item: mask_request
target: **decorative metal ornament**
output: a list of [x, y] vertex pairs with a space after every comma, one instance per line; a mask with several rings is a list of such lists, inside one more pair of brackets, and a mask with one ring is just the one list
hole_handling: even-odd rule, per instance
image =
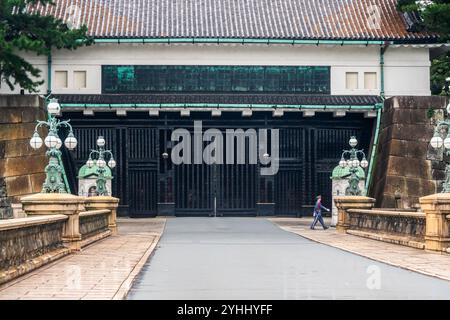
[[[66, 187], [62, 177], [63, 168], [58, 159], [60, 159], [61, 153], [60, 149], [63, 143], [61, 139], [58, 135], [58, 130], [64, 127], [69, 129], [69, 136], [71, 140], [71, 146], [76, 146], [77, 142], [76, 138], [74, 137], [72, 128], [68, 121], [60, 121], [55, 116], [59, 114], [61, 109], [59, 104], [56, 99], [51, 99], [49, 104], [47, 106], [49, 117], [48, 121], [38, 121], [33, 136], [30, 140], [30, 144], [33, 149], [39, 149], [44, 143], [48, 150], [46, 154], [49, 158], [49, 162], [45, 169], [46, 177], [45, 181], [43, 185], [42, 193], [67, 193]], [[48, 127], [48, 135], [43, 141], [38, 132], [39, 127]]]
[[[100, 196], [105, 196], [109, 195], [106, 185], [107, 180], [105, 179], [106, 165], [112, 169], [116, 167], [116, 162], [111, 151], [112, 150], [105, 150], [104, 147], [106, 143], [105, 139], [101, 136], [99, 136], [96, 142], [98, 149], [92, 150], [89, 155], [86, 165], [91, 169], [94, 165], [97, 166], [97, 177], [96, 181], [97, 193]], [[105, 156], [109, 156], [110, 160], [106, 164]], [[94, 156], [96, 156], [98, 160], [93, 160]]]
[[[349, 185], [346, 189], [345, 195], [349, 195], [358, 196], [362, 195], [362, 191], [359, 187], [359, 182], [360, 180], [357, 174], [359, 167], [363, 168], [367, 168], [368, 164], [365, 154], [363, 150], [358, 150], [355, 148], [358, 144], [356, 137], [352, 136], [349, 141], [349, 145], [351, 146], [351, 150], [345, 150], [343, 151], [339, 165], [342, 168], [348, 167], [350, 174], [349, 181]], [[362, 157], [361, 162], [358, 158], [358, 155]]]

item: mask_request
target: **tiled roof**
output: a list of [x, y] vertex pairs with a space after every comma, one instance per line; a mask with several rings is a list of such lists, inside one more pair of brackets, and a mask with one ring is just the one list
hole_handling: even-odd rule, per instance
[[39, 4], [30, 10], [34, 12], [38, 11], [43, 14], [52, 14], [76, 26], [86, 24], [89, 30], [89, 34], [97, 38], [231, 38], [276, 39], [371, 40], [398, 40], [408, 42], [424, 42], [435, 38], [432, 34], [424, 32], [416, 33], [407, 31], [407, 25], [402, 14], [396, 11], [396, 0], [54, 0], [55, 6], [43, 6]]
[[294, 95], [286, 94], [282, 95], [266, 94], [131, 94], [127, 95], [121, 94], [87, 95], [67, 94], [54, 95], [60, 103], [73, 104], [173, 104], [198, 104], [202, 103], [213, 104], [250, 104], [255, 105], [259, 104], [280, 105], [292, 105], [345, 106], [363, 106], [374, 105], [382, 101], [378, 96], [342, 96], [320, 95]]

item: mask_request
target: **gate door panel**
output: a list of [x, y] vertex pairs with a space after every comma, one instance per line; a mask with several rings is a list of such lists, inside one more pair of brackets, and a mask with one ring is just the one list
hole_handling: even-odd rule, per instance
[[184, 164], [180, 165], [175, 165], [175, 187], [176, 185], [175, 196], [176, 200], [175, 205], [177, 215], [210, 215], [213, 210], [212, 196], [211, 179], [211, 166], [204, 164]]
[[256, 211], [257, 165], [244, 164], [240, 165], [230, 165], [225, 164], [218, 166], [217, 195], [217, 215], [221, 216], [230, 215], [255, 215]]
[[275, 181], [275, 212], [279, 215], [298, 215], [301, 207], [305, 200], [305, 174], [304, 165], [306, 153], [305, 142], [305, 129], [301, 128], [280, 128], [280, 168], [278, 174], [274, 177]]
[[127, 128], [127, 162], [128, 174], [127, 187], [129, 198], [129, 212], [131, 216], [154, 216], [157, 214], [158, 192], [158, 166], [159, 156], [158, 131], [153, 128]]
[[[174, 189], [175, 205], [176, 214], [179, 215], [201, 216], [252, 215], [256, 214], [257, 165], [252, 165], [248, 164], [248, 151], [246, 164], [226, 164], [226, 153], [223, 154], [224, 164], [190, 164], [174, 165], [175, 185]], [[207, 146], [210, 142], [204, 142], [203, 148]], [[194, 151], [190, 152], [193, 156]], [[192, 149], [194, 145], [192, 142]]]

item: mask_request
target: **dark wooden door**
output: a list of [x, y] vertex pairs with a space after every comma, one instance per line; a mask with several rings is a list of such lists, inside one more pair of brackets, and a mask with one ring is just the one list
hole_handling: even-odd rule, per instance
[[[224, 163], [220, 164], [188, 164], [174, 165], [174, 175], [175, 187], [174, 194], [176, 215], [203, 216], [231, 216], [256, 215], [257, 191], [258, 166], [254, 164], [249, 164], [247, 160], [245, 164], [226, 164], [226, 152], [224, 149]], [[208, 144], [204, 143], [204, 147]]]
[[142, 127], [140, 128], [128, 128], [126, 136], [127, 138], [127, 163], [128, 179], [127, 186], [129, 197], [129, 212], [131, 216], [153, 216], [157, 214], [158, 191], [158, 177], [159, 149], [158, 130], [154, 128]]
[[280, 168], [278, 174], [274, 176], [275, 212], [280, 215], [292, 215], [297, 216], [301, 207], [305, 203], [306, 197], [306, 187], [307, 173], [305, 169], [305, 164], [307, 155], [306, 132], [305, 128], [280, 128]]
[[[68, 115], [74, 126], [74, 131], [79, 143], [73, 155], [78, 168], [85, 164], [91, 149], [95, 147], [96, 138], [100, 135], [105, 137], [107, 149], [112, 149], [118, 165], [113, 171], [113, 196], [120, 198], [119, 214], [139, 217], [152, 216], [162, 212], [160, 204], [166, 205], [165, 211], [177, 215], [230, 216], [259, 214], [261, 204], [273, 205], [273, 214], [293, 216], [310, 215], [316, 194], [323, 194], [325, 206], [331, 206], [331, 172], [338, 163], [342, 150], [348, 147], [348, 138], [355, 134], [361, 143], [359, 147], [367, 151], [371, 138], [373, 121], [356, 115], [352, 115], [342, 119], [336, 119], [331, 116], [319, 115], [312, 119], [303, 119], [296, 114], [287, 115], [282, 119], [274, 119], [271, 114], [256, 114], [256, 119], [244, 119], [238, 115], [225, 115], [223, 119], [212, 119], [204, 114], [205, 121], [204, 130], [213, 127], [223, 130], [230, 128], [256, 129], [263, 128], [280, 130], [280, 149], [279, 172], [274, 176], [260, 176], [261, 166], [247, 163], [242, 165], [235, 164], [199, 165], [192, 164], [174, 165], [170, 158], [171, 150], [174, 144], [170, 141], [172, 131], [176, 128], [186, 128], [192, 131], [193, 119], [181, 119], [175, 115], [161, 116], [157, 119], [148, 118], [148, 114], [129, 113], [135, 118], [118, 118], [111, 115], [105, 116], [100, 114], [90, 118], [77, 114]], [[167, 153], [168, 157], [163, 159], [163, 153]]]

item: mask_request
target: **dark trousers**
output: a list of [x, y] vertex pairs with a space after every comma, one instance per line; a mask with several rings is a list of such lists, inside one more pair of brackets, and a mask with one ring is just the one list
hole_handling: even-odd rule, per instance
[[317, 222], [321, 222], [320, 223], [324, 229], [328, 228], [326, 227], [323, 219], [321, 213], [317, 213], [311, 226], [311, 230], [312, 229], [316, 226]]

